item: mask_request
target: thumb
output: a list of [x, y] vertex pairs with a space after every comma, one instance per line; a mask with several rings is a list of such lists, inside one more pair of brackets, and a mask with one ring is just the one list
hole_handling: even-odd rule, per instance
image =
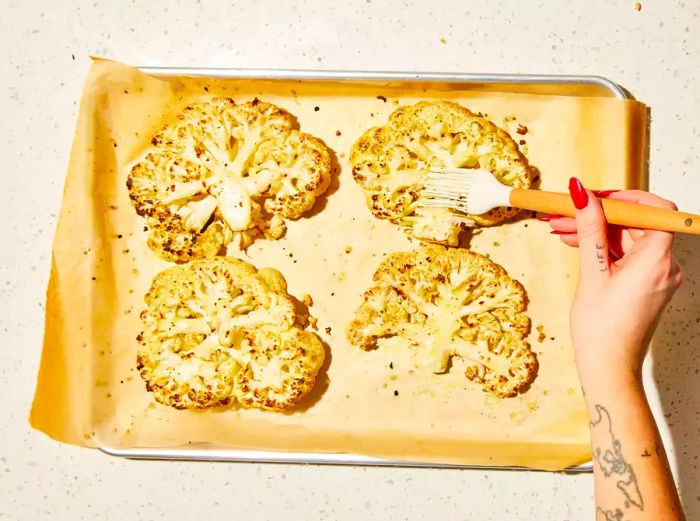
[[607, 235], [607, 224], [601, 203], [591, 192], [586, 190], [577, 178], [571, 177], [569, 184], [569, 191], [576, 210], [575, 215], [579, 247], [580, 265], [580, 275], [582, 281], [591, 281], [609, 277], [609, 255]]

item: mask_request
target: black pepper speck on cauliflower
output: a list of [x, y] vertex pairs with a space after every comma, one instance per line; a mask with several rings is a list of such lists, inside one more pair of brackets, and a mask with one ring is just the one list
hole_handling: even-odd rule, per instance
[[166, 260], [179, 262], [216, 256], [228, 243], [234, 242], [243, 250], [261, 235], [272, 240], [280, 238], [286, 231], [285, 219], [297, 219], [312, 208], [317, 197], [327, 190], [330, 182], [331, 164], [328, 149], [319, 139], [292, 128], [292, 116], [277, 106], [257, 100], [239, 105], [229, 98], [215, 98], [186, 107], [174, 123], [163, 128], [151, 141], [152, 147], [131, 169], [127, 182], [131, 201], [138, 214], [145, 217], [149, 233], [148, 245]]
[[436, 245], [426, 245], [415, 251], [394, 253], [381, 263], [374, 275], [374, 286], [367, 290], [353, 320], [347, 327], [347, 337], [352, 344], [366, 350], [380, 347], [383, 338], [396, 337], [403, 339], [424, 365], [439, 373], [449, 371], [451, 357], [459, 357], [467, 364], [466, 377], [482, 386], [483, 390], [500, 398], [517, 395], [527, 389], [536, 376], [538, 367], [537, 359], [526, 340], [530, 330], [530, 319], [525, 315], [526, 295], [521, 285], [509, 277], [504, 269], [483, 256], [463, 249], [447, 248]]
[[460, 231], [466, 226], [490, 226], [515, 216], [519, 211], [511, 208], [498, 208], [482, 215], [457, 215], [450, 209], [421, 207], [416, 203], [429, 167], [478, 168], [490, 171], [504, 184], [520, 188], [528, 188], [532, 183], [533, 171], [509, 134], [484, 117], [473, 113], [459, 104], [445, 101], [431, 101], [400, 107], [391, 114], [386, 125], [369, 129], [353, 146], [350, 156], [354, 179], [365, 191], [367, 204], [375, 217], [389, 220], [401, 226], [409, 235], [419, 239], [454, 246], [458, 244]]

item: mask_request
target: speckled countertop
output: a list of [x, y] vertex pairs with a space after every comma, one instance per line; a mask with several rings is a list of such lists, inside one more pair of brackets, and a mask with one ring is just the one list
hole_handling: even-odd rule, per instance
[[[398, 2], [375, 0], [347, 1], [105, 1], [3, 1], [0, 33], [5, 51], [0, 64], [0, 154], [5, 165], [0, 194], [0, 221], [5, 223], [0, 254], [0, 391], [3, 419], [0, 423], [0, 519], [24, 520], [279, 519], [360, 519], [593, 520], [592, 476], [529, 473], [122, 461], [91, 450], [62, 446], [29, 429], [27, 420], [41, 346], [44, 294], [50, 262], [50, 250], [80, 93], [91, 55], [101, 55], [132, 64], [344, 69], [602, 74], [622, 84], [652, 108], [651, 188], [689, 211], [700, 213], [700, 3], [643, 0], [640, 12], [632, 1], [470, 2], [466, 1]], [[686, 284], [663, 319], [646, 375], [653, 400], [671, 454], [689, 519], [700, 519], [700, 303], [700, 238], [679, 237], [676, 252], [686, 271]]]

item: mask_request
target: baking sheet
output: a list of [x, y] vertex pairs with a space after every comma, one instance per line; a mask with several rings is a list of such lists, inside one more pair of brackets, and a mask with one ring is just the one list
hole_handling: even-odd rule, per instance
[[[507, 115], [529, 128], [525, 147], [532, 164], [541, 170], [544, 189], [563, 190], [570, 175], [579, 175], [590, 188], [624, 187], [639, 184], [645, 147], [646, 109], [637, 102], [591, 97], [582, 98], [490, 92], [386, 83], [194, 78], [154, 79], [132, 68], [97, 59], [85, 87], [54, 248], [54, 258], [48, 293], [44, 352], [31, 419], [33, 425], [58, 440], [87, 446], [134, 447], [170, 447], [200, 442], [243, 449], [343, 453], [417, 461], [487, 465], [520, 465], [557, 470], [589, 459], [588, 428], [568, 338], [568, 308], [575, 281], [575, 255], [546, 233], [543, 223], [527, 220], [483, 231], [472, 238], [471, 247], [500, 263], [528, 289], [533, 325], [543, 324], [547, 339], [539, 344], [535, 328], [531, 340], [540, 362], [539, 376], [529, 391], [516, 399], [498, 400], [483, 393], [455, 369], [447, 376], [413, 370], [405, 351], [388, 348], [365, 354], [344, 341], [344, 328], [381, 257], [392, 251], [413, 247], [393, 225], [373, 219], [365, 207], [361, 191], [351, 178], [345, 155], [356, 138], [369, 126], [381, 124], [397, 105], [432, 98], [451, 99], [490, 116], [499, 125]], [[185, 105], [215, 95], [228, 95], [241, 102], [257, 96], [286, 108], [297, 117], [302, 130], [320, 136], [336, 152], [341, 174], [313, 216], [291, 223], [285, 240], [257, 243], [247, 252], [255, 265], [278, 267], [287, 278], [292, 294], [311, 293], [322, 336], [332, 350], [325, 377], [302, 411], [291, 414], [244, 411], [179, 412], [154, 403], [133, 367], [142, 297], [153, 275], [169, 265], [146, 249], [142, 223], [130, 206], [124, 183], [129, 165], [145, 151], [153, 134]]]

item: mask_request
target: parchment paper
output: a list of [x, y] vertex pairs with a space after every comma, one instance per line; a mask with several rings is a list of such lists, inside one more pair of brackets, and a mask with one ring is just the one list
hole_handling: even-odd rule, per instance
[[[367, 353], [348, 345], [343, 332], [381, 259], [390, 252], [415, 246], [394, 225], [374, 219], [365, 205], [361, 189], [352, 179], [346, 157], [353, 142], [369, 127], [381, 124], [398, 105], [429, 99], [451, 99], [486, 115], [502, 127], [505, 116], [517, 117], [506, 126], [541, 173], [543, 189], [565, 191], [568, 178], [575, 174], [590, 188], [622, 188], [640, 184], [646, 140], [646, 109], [641, 103], [603, 98], [582, 98], [444, 89], [440, 86], [363, 84], [259, 80], [157, 79], [112, 61], [95, 60], [84, 90], [53, 251], [52, 270], [47, 294], [45, 340], [30, 424], [61, 442], [93, 447], [169, 447], [195, 443], [250, 449], [354, 453], [396, 459], [492, 465], [521, 465], [555, 470], [590, 459], [588, 427], [568, 333], [568, 311], [576, 279], [576, 254], [548, 233], [548, 226], [531, 218], [484, 230], [471, 237], [471, 248], [490, 257], [525, 285], [530, 301], [528, 313], [534, 324], [530, 341], [539, 358], [539, 375], [528, 392], [516, 398], [498, 400], [464, 378], [459, 362], [447, 376], [416, 370], [406, 350], [391, 346]], [[289, 415], [252, 410], [179, 411], [155, 403], [135, 369], [139, 313], [153, 275], [170, 265], [147, 249], [143, 223], [129, 203], [125, 182], [131, 164], [148, 148], [151, 137], [189, 103], [221, 94], [242, 102], [257, 97], [281, 106], [297, 117], [300, 128], [323, 139], [336, 152], [339, 173], [328, 194], [309, 217], [290, 223], [286, 237], [278, 241], [257, 241], [244, 258], [260, 267], [273, 266], [285, 275], [292, 295], [312, 294], [321, 338], [328, 344], [328, 360], [316, 390], [301, 409]], [[546, 339], [539, 343], [537, 325], [543, 325]], [[515, 133], [518, 123], [529, 129], [525, 135]]]

